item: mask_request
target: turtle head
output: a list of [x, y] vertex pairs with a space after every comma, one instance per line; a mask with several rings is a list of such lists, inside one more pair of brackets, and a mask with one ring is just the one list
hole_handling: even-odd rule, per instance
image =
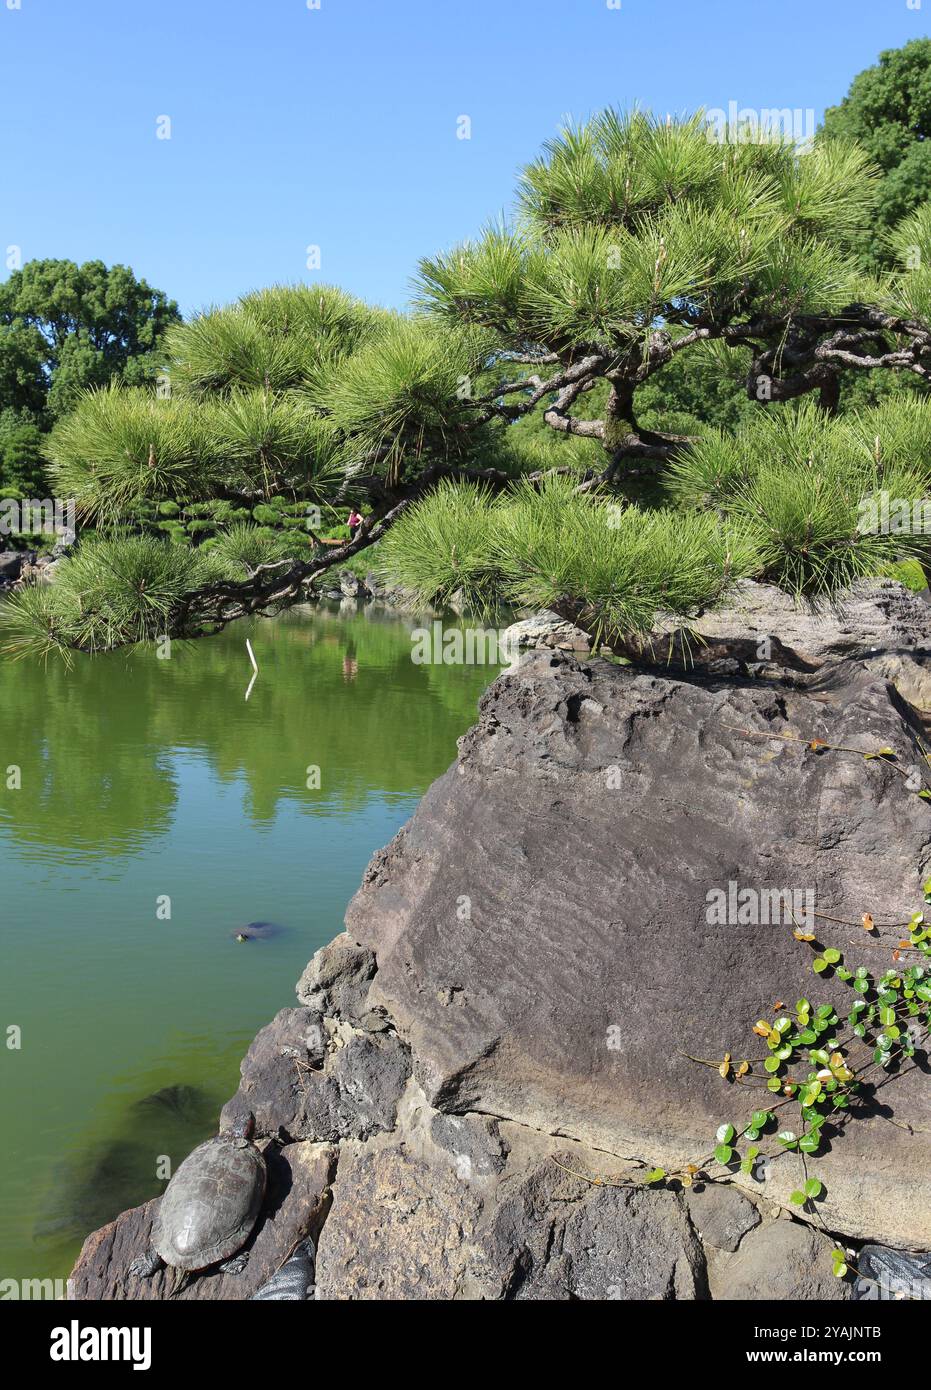
[[247, 1142], [251, 1140], [255, 1131], [255, 1118], [251, 1111], [236, 1118], [225, 1132], [227, 1137], [236, 1141]]

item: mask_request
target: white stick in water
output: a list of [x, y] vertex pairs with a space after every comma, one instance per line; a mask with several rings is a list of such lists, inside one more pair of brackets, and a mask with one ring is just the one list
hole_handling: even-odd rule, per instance
[[259, 670], [250, 641], [247, 637], [246, 642], [247, 651], [253, 670], [253, 675], [245, 694], [245, 700], [248, 701], [253, 687], [259, 671]]

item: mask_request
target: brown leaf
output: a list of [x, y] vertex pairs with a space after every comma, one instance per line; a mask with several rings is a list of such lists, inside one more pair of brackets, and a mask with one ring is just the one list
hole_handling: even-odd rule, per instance
[[865, 913], [862, 918], [862, 925], [865, 931], [874, 931], [874, 921], [870, 913]]

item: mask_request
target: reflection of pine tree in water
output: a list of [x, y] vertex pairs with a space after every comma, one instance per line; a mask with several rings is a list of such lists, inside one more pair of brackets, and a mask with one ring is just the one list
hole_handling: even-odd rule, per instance
[[[58, 846], [100, 859], [135, 848], [170, 829], [178, 797], [179, 759], [204, 758], [222, 782], [246, 779], [246, 814], [258, 821], [272, 820], [283, 798], [294, 797], [308, 814], [320, 814], [321, 806], [304, 794], [303, 770], [309, 762], [324, 762], [328, 788], [345, 808], [361, 807], [372, 794], [417, 794], [451, 763], [457, 737], [475, 720], [477, 700], [495, 670], [452, 666], [418, 667], [411, 661], [410, 623], [391, 617], [350, 617], [305, 609], [247, 628], [262, 672], [247, 706], [243, 701], [243, 676], [250, 672], [240, 627], [195, 644], [174, 643], [170, 660], [158, 660], [152, 647], [94, 657], [76, 656], [71, 671], [58, 663], [0, 662], [0, 762], [22, 767], [22, 789], [0, 796], [0, 824], [16, 841]], [[421, 713], [413, 726], [410, 707], [419, 701]], [[349, 683], [353, 690], [351, 707], [345, 702]], [[367, 680], [355, 679], [364, 662]]]

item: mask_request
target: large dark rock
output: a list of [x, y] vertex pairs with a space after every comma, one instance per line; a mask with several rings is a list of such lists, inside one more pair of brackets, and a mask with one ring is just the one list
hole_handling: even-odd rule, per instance
[[[709, 894], [739, 887], [813, 894], [817, 910], [856, 922], [869, 910], [878, 923], [906, 921], [921, 901], [920, 885], [931, 861], [931, 808], [891, 766], [847, 752], [809, 750], [807, 739], [865, 752], [892, 745], [904, 769], [919, 764], [912, 715], [886, 682], [848, 665], [805, 689], [670, 678], [538, 652], [494, 683], [481, 701], [479, 722], [461, 741], [458, 763], [428, 791], [413, 819], [373, 861], [347, 913], [348, 934], [378, 957], [367, 1003], [383, 1005], [412, 1049], [414, 1072], [432, 1104], [443, 1111], [480, 1111], [671, 1168], [709, 1155], [719, 1123], [747, 1119], [754, 1093], [683, 1057], [760, 1056], [751, 1025], [784, 998], [850, 1004], [849, 986], [810, 972], [814, 949], [793, 940], [791, 924], [747, 925], [709, 921]], [[834, 1229], [895, 1244], [931, 1246], [931, 1175], [921, 1157], [923, 1140], [904, 1123], [928, 1127], [927, 1079], [916, 1069], [881, 1089], [882, 1106], [902, 1123], [861, 1117], [828, 1134], [827, 1152], [808, 1162], [826, 1183], [821, 1216]], [[860, 929], [822, 921], [817, 936], [859, 961], [886, 967], [901, 929], [884, 929], [867, 944]], [[764, 1169], [766, 1193], [784, 1204], [800, 1176], [794, 1159]], [[736, 1179], [760, 1191], [761, 1174]]]
[[284, 1009], [255, 1038], [241, 1066], [241, 1084], [235, 1096], [223, 1108], [220, 1128], [228, 1127], [251, 1110], [255, 1117], [257, 1133], [290, 1139], [335, 1140], [346, 1137], [364, 1138], [394, 1127], [397, 1104], [411, 1070], [407, 1046], [393, 1033], [373, 1034], [355, 1031], [336, 1045], [325, 1028], [322, 1015], [309, 1008]]
[[359, 1017], [364, 1010], [369, 987], [376, 970], [375, 956], [371, 950], [360, 946], [344, 931], [314, 955], [302, 975], [297, 986], [298, 997], [307, 1007], [334, 1017], [353, 1020]]

